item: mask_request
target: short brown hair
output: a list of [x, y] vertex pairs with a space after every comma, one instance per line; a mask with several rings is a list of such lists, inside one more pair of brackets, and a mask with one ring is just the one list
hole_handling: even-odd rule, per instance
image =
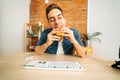
[[63, 12], [61, 8], [61, 7], [56, 4], [50, 4], [46, 9], [46, 17], [48, 20], [48, 15], [51, 10], [54, 9], [59, 9], [63, 15]]

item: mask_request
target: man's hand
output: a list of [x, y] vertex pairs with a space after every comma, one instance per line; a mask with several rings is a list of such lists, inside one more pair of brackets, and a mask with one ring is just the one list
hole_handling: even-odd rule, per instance
[[57, 29], [54, 29], [48, 34], [47, 39], [47, 44], [50, 45], [55, 41], [60, 41], [61, 39], [61, 37], [54, 35], [58, 32]]
[[67, 27], [63, 27], [62, 30], [63, 33], [64, 31], [64, 37], [65, 37], [72, 43], [74, 43], [76, 41], [72, 30], [71, 30]]

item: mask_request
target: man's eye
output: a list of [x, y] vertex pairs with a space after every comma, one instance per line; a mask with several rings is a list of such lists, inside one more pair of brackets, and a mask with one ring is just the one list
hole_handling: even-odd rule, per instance
[[53, 19], [48, 20], [51, 22], [52, 22], [55, 20]]
[[62, 19], [62, 17], [58, 17], [58, 19]]

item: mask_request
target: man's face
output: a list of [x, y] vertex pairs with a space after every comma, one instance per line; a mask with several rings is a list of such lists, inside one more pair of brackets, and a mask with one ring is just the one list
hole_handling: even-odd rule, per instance
[[54, 9], [50, 11], [48, 15], [48, 20], [50, 27], [55, 28], [57, 28], [61, 26], [65, 27], [66, 21], [63, 15], [59, 9]]

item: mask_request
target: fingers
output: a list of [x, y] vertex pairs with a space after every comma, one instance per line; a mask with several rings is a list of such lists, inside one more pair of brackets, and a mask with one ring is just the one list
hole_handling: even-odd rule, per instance
[[63, 31], [64, 33], [64, 35], [63, 36], [67, 38], [70, 42], [73, 42], [77, 39], [75, 39], [73, 31], [69, 29], [67, 29]]
[[[63, 37], [63, 36], [70, 40], [70, 41], [73, 40], [74, 40], [74, 36], [73, 31], [66, 27], [62, 28], [61, 30], [55, 29], [52, 30], [48, 35], [48, 41], [50, 44], [54, 42], [55, 41], [60, 41]], [[64, 33], [61, 35], [57, 35], [58, 31], [60, 33]]]
[[65, 34], [63, 35], [67, 37], [68, 36], [73, 36], [73, 31], [69, 29], [61, 31]]
[[52, 44], [54, 41], [60, 41], [61, 39], [61, 37], [55, 35], [56, 31], [53, 31], [49, 33], [48, 36], [48, 41], [47, 39], [48, 43]]
[[61, 37], [54, 35], [51, 37], [52, 42], [53, 41], [60, 41], [61, 39]]

